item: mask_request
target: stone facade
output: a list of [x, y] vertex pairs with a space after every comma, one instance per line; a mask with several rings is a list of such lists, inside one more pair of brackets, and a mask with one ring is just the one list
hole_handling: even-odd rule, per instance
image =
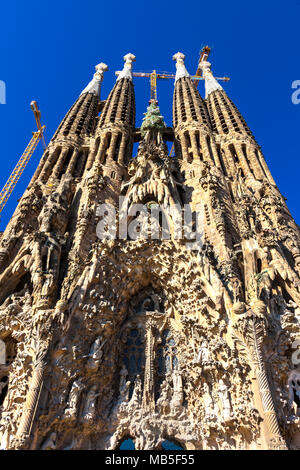
[[[34, 175], [2, 237], [0, 245], [0, 432], [2, 449], [115, 449], [130, 436], [137, 449], [159, 449], [166, 438], [187, 449], [300, 449], [300, 358], [297, 354], [297, 339], [300, 335], [300, 244], [299, 231], [269, 171], [260, 148], [240, 113], [214, 78], [207, 60], [202, 64], [206, 87], [206, 98], [202, 99], [184, 66], [184, 55], [178, 52], [174, 57], [177, 67], [173, 107], [173, 128], [166, 128], [156, 102], [151, 102], [140, 130], [135, 127], [135, 100], [131, 69], [135, 56], [125, 55], [125, 66], [107, 99], [100, 102], [100, 89], [106, 64], [99, 64], [92, 80], [66, 115], [47, 148]], [[119, 204], [120, 195], [129, 211], [135, 203], [150, 208], [157, 205], [165, 209], [170, 238], [150, 239], [142, 230], [139, 238], [100, 239], [97, 232], [101, 218], [98, 207], [104, 203], [114, 206], [118, 225], [122, 216]], [[203, 209], [202, 226], [202, 249], [191, 249], [189, 236], [177, 237], [175, 228], [185, 204], [195, 211], [199, 203]], [[165, 140], [174, 140], [176, 156], [169, 157]], [[136, 158], [132, 158], [133, 142], [140, 142]], [[164, 235], [163, 225], [157, 224], [157, 234]], [[176, 207], [172, 214], [166, 210], [171, 206]]]

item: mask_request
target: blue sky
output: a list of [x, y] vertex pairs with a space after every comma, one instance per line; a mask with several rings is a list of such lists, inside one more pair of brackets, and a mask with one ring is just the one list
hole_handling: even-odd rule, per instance
[[[46, 138], [48, 142], [64, 115], [91, 78], [96, 64], [103, 61], [109, 65], [102, 88], [102, 99], [106, 97], [115, 81], [114, 72], [122, 67], [124, 53], [133, 52], [137, 58], [134, 67], [136, 71], [149, 71], [153, 69], [174, 72], [173, 54], [178, 51], [186, 53], [186, 66], [191, 73], [195, 72], [200, 48], [207, 43], [213, 49], [210, 57], [215, 75], [232, 77], [224, 87], [244, 116], [261, 146], [272, 173], [296, 221], [300, 224], [300, 210], [298, 206], [299, 160], [299, 127], [300, 105], [291, 104], [292, 82], [300, 79], [299, 60], [299, 28], [300, 0], [286, 2], [253, 0], [246, 3], [239, 1], [177, 1], [136, 1], [68, 0], [18, 1], [12, 0], [1, 5], [0, 58], [0, 80], [5, 81], [7, 89], [7, 103], [0, 106], [0, 129], [1, 155], [0, 186], [2, 188], [27, 144], [35, 127], [35, 122], [29, 106], [31, 99], [37, 99], [42, 113], [42, 122], [47, 125]], [[43, 152], [40, 144], [2, 214], [0, 230], [4, 229], [28, 183]], [[159, 103], [167, 124], [171, 126], [173, 81], [160, 81], [158, 88]], [[140, 125], [149, 97], [149, 82], [143, 78], [135, 78], [137, 108], [137, 125]], [[198, 88], [203, 96], [204, 88], [201, 82]]]

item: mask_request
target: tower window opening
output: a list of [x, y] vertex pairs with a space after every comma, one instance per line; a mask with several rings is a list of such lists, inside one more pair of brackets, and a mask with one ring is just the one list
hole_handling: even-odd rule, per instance
[[196, 131], [195, 134], [197, 148], [200, 152], [201, 151], [200, 136], [199, 131]]
[[258, 151], [259, 150], [255, 149], [255, 154], [259, 164], [265, 176], [266, 176], [266, 173], [261, 162], [260, 156]]
[[191, 148], [191, 140], [188, 132], [185, 132], [184, 134], [186, 141], [186, 146], [189, 148]]
[[74, 171], [74, 177], [82, 177], [82, 176], [84, 172], [87, 160], [88, 152], [88, 151], [81, 150], [78, 155]]
[[221, 151], [221, 147], [220, 144], [217, 144], [217, 151], [219, 159], [223, 172], [225, 176], [228, 176], [226, 168], [224, 164], [223, 156]]
[[211, 145], [211, 141], [210, 136], [206, 136], [206, 140], [209, 153], [210, 157], [214, 164], [215, 164], [215, 161]]
[[94, 151], [94, 155], [96, 156], [98, 152], [100, 144], [100, 139], [101, 141], [100, 137], [97, 137], [95, 144]]
[[131, 156], [131, 144], [130, 139], [127, 139], [126, 145], [125, 148], [124, 163], [127, 163], [129, 160]]
[[121, 115], [121, 119], [124, 121], [126, 121], [127, 111], [128, 106], [129, 98], [128, 88], [126, 86], [126, 89], [124, 93], [124, 99], [122, 109]]
[[239, 158], [234, 146], [232, 144], [231, 146], [230, 144], [229, 149], [233, 158], [236, 163], [239, 163]]
[[242, 151], [246, 161], [247, 161], [247, 162], [252, 173], [253, 174], [254, 174], [253, 167], [252, 169], [251, 161], [248, 157], [246, 144], [242, 144]]
[[115, 147], [114, 152], [113, 160], [116, 161], [118, 160], [118, 158], [120, 147], [122, 136], [122, 134], [120, 133], [118, 133], [118, 137], [117, 138]]
[[63, 174], [64, 174], [67, 169], [69, 163], [73, 154], [74, 149], [72, 148], [70, 148], [67, 153], [65, 157], [63, 165], [58, 177], [59, 178], [61, 178]]
[[133, 392], [134, 386], [135, 381], [138, 375], [142, 378], [143, 374], [145, 360], [144, 341], [144, 331], [140, 329], [134, 328], [128, 332], [127, 336], [127, 340], [125, 346], [123, 350], [123, 362], [128, 372], [127, 380], [131, 382], [129, 390], [129, 400], [131, 397]]
[[110, 147], [111, 137], [111, 133], [109, 132], [106, 137], [105, 142], [105, 146], [103, 150], [103, 159], [102, 163], [105, 164], [106, 162], [107, 157], [109, 148]]
[[182, 84], [180, 80], [179, 87], [179, 94], [180, 100], [181, 116], [183, 121], [186, 121], [187, 117], [186, 118], [186, 113], [185, 109], [183, 93], [182, 86]]

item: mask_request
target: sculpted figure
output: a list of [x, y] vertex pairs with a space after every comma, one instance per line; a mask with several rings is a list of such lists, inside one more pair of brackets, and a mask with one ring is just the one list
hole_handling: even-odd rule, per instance
[[230, 395], [227, 387], [223, 379], [220, 379], [218, 383], [218, 392], [221, 404], [222, 404], [222, 412], [223, 418], [225, 421], [230, 419], [232, 416], [231, 410]]
[[172, 398], [172, 392], [171, 383], [172, 377], [171, 373], [167, 373], [165, 380], [162, 383], [160, 389], [160, 396], [158, 400], [157, 401], [157, 406], [161, 413], [164, 414], [168, 414], [170, 409], [170, 405]]
[[120, 373], [120, 382], [119, 389], [120, 397], [122, 400], [123, 401], [128, 401], [129, 388], [131, 383], [130, 381], [126, 381], [127, 375], [128, 375], [128, 371], [125, 365], [126, 364], [123, 364]]
[[137, 375], [134, 385], [134, 389], [131, 400], [130, 399], [130, 404], [134, 405], [138, 405], [137, 406], [141, 404], [142, 396], [142, 382], [140, 376], [141, 375]]
[[203, 386], [203, 390], [204, 390], [203, 396], [205, 411], [205, 415], [209, 420], [215, 419], [216, 415], [215, 413], [215, 409], [213, 401], [208, 384], [205, 382]]
[[89, 357], [88, 363], [88, 367], [95, 368], [96, 368], [101, 364], [103, 356], [103, 348], [106, 342], [106, 340], [102, 341], [102, 340], [101, 336], [96, 339], [91, 348], [88, 356], [86, 357]]
[[208, 342], [206, 341], [207, 340], [203, 341], [199, 349], [197, 358], [195, 362], [202, 364], [210, 363], [212, 360], [212, 356], [209, 350], [208, 346]]
[[69, 417], [74, 417], [76, 416], [80, 395], [85, 386], [82, 383], [80, 379], [74, 381], [69, 395], [68, 404], [66, 409], [65, 410], [65, 415]]
[[183, 402], [183, 391], [182, 376], [181, 371], [177, 367], [173, 372], [173, 397], [171, 403], [171, 409], [174, 413], [178, 408], [180, 408]]
[[41, 448], [41, 450], [52, 450], [56, 449], [56, 443], [55, 445], [57, 434], [54, 432], [50, 434], [50, 435], [45, 441]]
[[96, 415], [96, 401], [97, 397], [102, 393], [96, 393], [97, 387], [95, 384], [89, 391], [86, 398], [86, 401], [83, 412], [83, 419], [87, 421], [90, 421], [94, 419]]

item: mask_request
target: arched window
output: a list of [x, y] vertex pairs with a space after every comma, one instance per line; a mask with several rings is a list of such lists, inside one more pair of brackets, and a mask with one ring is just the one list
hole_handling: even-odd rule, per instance
[[184, 450], [184, 449], [180, 444], [173, 440], [167, 440], [166, 438], [166, 440], [162, 442], [161, 446], [163, 450]]
[[72, 157], [74, 149], [72, 148], [70, 148], [67, 153], [65, 157], [63, 165], [59, 174], [58, 176], [59, 180], [66, 171]]
[[127, 370], [127, 381], [130, 381], [131, 383], [129, 390], [129, 400], [131, 397], [133, 392], [135, 380], [138, 376], [143, 377], [143, 372], [145, 359], [144, 340], [144, 331], [137, 328], [132, 328], [127, 334], [127, 338], [123, 352], [123, 363]]
[[131, 437], [127, 438], [124, 438], [121, 442], [118, 448], [118, 450], [135, 450], [135, 444]]

